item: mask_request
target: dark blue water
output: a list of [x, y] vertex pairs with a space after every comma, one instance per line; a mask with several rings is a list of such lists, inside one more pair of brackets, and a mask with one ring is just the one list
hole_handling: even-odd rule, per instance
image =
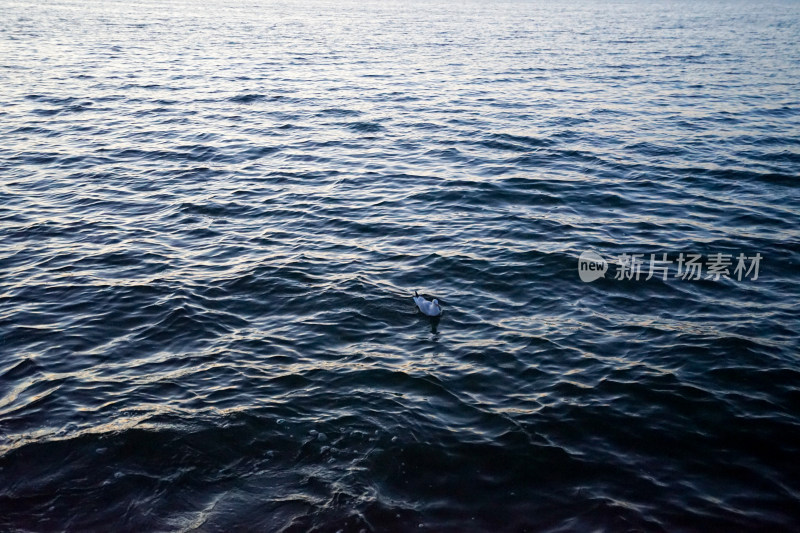
[[[719, 2], [357, 1], [0, 1], [0, 531], [796, 531], [800, 525], [800, 313], [800, 4]], [[667, 277], [615, 279], [614, 258], [621, 254], [668, 255]], [[683, 279], [676, 261], [680, 254], [730, 255], [729, 276]], [[610, 262], [606, 277], [586, 284], [578, 276], [578, 256], [592, 249]], [[437, 325], [418, 313], [410, 297], [414, 289], [441, 300], [445, 313]], [[758, 275], [734, 276], [738, 255], [761, 256]]]

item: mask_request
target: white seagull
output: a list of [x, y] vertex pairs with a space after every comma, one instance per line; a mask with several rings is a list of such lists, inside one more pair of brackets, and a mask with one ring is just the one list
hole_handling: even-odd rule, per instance
[[438, 299], [434, 299], [432, 302], [427, 300], [423, 297], [418, 295], [418, 293], [415, 289], [415, 294], [413, 298], [414, 301], [422, 313], [429, 316], [438, 316], [442, 314], [442, 310], [439, 304]]

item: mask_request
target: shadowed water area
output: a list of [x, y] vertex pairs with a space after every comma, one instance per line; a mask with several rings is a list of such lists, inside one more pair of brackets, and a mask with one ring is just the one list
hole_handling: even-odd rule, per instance
[[[797, 335], [800, 249], [800, 4], [795, 2], [493, 1], [80, 1], [0, 2], [0, 530], [5, 531], [660, 531], [796, 531], [800, 523], [800, 367]], [[613, 258], [622, 254], [731, 254], [731, 277], [682, 279], [673, 263], [666, 278], [614, 279]], [[578, 256], [591, 248], [611, 263], [606, 277], [586, 284], [578, 276]], [[439, 300], [445, 312], [437, 325], [420, 314], [411, 298], [414, 290]], [[732, 276], [738, 254], [762, 256], [758, 278]]]

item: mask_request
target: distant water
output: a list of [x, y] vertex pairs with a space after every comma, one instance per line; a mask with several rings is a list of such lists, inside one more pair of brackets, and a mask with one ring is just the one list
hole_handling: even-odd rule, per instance
[[[800, 526], [800, 187], [800, 4], [796, 2], [494, 1], [50, 1], [0, 1], [0, 531], [449, 531], [797, 531]], [[590, 248], [611, 261], [621, 254], [762, 254], [758, 279], [681, 279], [673, 263], [666, 279], [615, 280], [613, 263], [605, 279], [585, 284], [578, 276], [578, 256]], [[414, 311], [412, 290], [440, 298], [445, 314], [437, 327]]]

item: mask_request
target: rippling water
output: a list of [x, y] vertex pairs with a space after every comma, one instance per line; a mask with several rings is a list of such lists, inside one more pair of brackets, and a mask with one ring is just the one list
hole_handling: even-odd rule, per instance
[[[356, 1], [148, 2], [0, 2], [0, 531], [381, 531], [796, 530], [800, 522], [800, 366], [797, 340], [800, 244], [800, 4], [718, 2]], [[673, 263], [667, 278], [615, 280], [613, 264], [605, 278], [586, 284], [578, 276], [578, 256], [591, 248], [610, 261], [621, 254], [762, 254], [758, 279], [681, 279]], [[441, 300], [445, 311], [438, 325], [418, 314], [410, 297], [414, 289]]]

